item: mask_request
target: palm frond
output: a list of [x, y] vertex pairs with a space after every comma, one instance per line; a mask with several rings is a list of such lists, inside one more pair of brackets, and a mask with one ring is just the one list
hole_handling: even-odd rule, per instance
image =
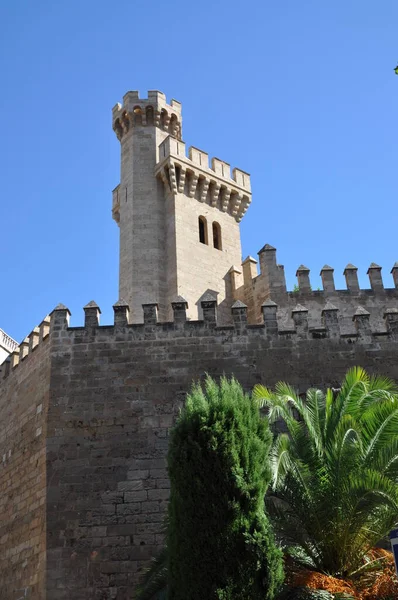
[[258, 405], [267, 407], [270, 421], [282, 420], [288, 432], [276, 433], [271, 452], [271, 466], [273, 474], [273, 498], [269, 509], [281, 538], [293, 548], [301, 548], [304, 557], [325, 572], [339, 574], [358, 570], [364, 555], [398, 520], [398, 396], [397, 385], [387, 378], [369, 375], [362, 367], [354, 367], [348, 371], [337, 394], [332, 391], [308, 390], [305, 401], [301, 399], [292, 387], [282, 382], [277, 383], [275, 391], [256, 385], [253, 396]]
[[167, 548], [165, 548], [154, 558], [153, 558], [149, 567], [145, 573], [142, 580], [137, 588], [136, 595], [136, 600], [153, 600], [156, 595], [167, 588], [167, 584], [168, 570], [167, 566], [168, 555]]

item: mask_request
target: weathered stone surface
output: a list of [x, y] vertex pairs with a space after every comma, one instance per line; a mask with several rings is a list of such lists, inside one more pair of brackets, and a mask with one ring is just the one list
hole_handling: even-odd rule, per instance
[[[48, 598], [57, 598], [60, 588], [64, 599], [89, 598], [91, 593], [130, 593], [143, 567], [163, 543], [163, 522], [169, 491], [165, 458], [170, 427], [193, 380], [203, 379], [206, 372], [215, 377], [234, 374], [248, 392], [259, 380], [272, 387], [278, 380], [287, 380], [302, 393], [309, 386], [337, 386], [348, 367], [359, 364], [373, 372], [382, 372], [398, 380], [397, 340], [387, 329], [381, 334], [354, 332], [349, 336], [326, 337], [301, 326], [288, 332], [236, 322], [234, 326], [208, 328], [205, 322], [186, 322], [176, 329], [165, 323], [154, 324], [149, 340], [144, 326], [98, 327], [93, 337], [91, 327], [55, 329], [0, 384], [1, 449], [3, 460], [0, 501], [6, 518], [1, 524], [0, 537], [4, 567], [0, 573], [5, 599], [12, 598], [16, 589], [28, 588], [31, 598], [38, 599], [46, 588]], [[116, 579], [118, 574], [127, 574], [127, 579]], [[237, 310], [246, 310], [239, 304]]]
[[5, 600], [12, 600], [25, 597], [34, 600], [38, 600], [45, 597], [46, 528], [45, 520], [46, 484], [46, 450], [47, 418], [50, 390], [50, 374], [49, 337], [38, 345], [30, 348], [30, 353], [25, 356], [22, 364], [16, 363], [6, 379], [0, 379], [0, 597]]
[[[239, 222], [251, 201], [250, 176], [237, 168], [231, 172], [229, 164], [216, 158], [209, 163], [208, 153], [193, 147], [187, 153], [182, 137], [181, 104], [173, 100], [169, 105], [161, 92], [140, 99], [138, 93], [128, 92], [123, 100], [123, 106], [117, 104], [113, 111], [113, 127], [121, 143], [121, 182], [113, 192], [113, 215], [120, 228], [120, 278], [119, 293], [130, 305], [130, 321], [135, 323], [143, 321], [142, 305], [152, 298], [159, 304], [159, 320], [172, 320], [171, 302], [181, 293], [188, 303], [187, 317], [193, 319], [202, 318], [202, 310], [198, 300], [208, 289], [219, 291], [219, 310], [221, 322], [231, 318], [230, 309], [233, 299], [225, 285], [224, 278], [232, 264], [241, 261], [241, 248]], [[203, 228], [202, 243], [199, 234], [199, 218]]]

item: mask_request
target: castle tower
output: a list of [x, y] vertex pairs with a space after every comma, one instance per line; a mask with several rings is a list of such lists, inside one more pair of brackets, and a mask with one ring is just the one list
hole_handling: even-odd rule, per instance
[[188, 318], [200, 318], [200, 300], [209, 291], [217, 294], [220, 321], [229, 318], [232, 300], [228, 272], [232, 264], [241, 264], [241, 249], [239, 223], [251, 200], [250, 176], [239, 169], [233, 169], [232, 178], [229, 164], [213, 157], [210, 168], [208, 154], [191, 146], [186, 156], [185, 144], [182, 140], [181, 104], [173, 99], [169, 105], [163, 93], [149, 90], [147, 99], [140, 99], [137, 91], [124, 95], [123, 105], [117, 104], [113, 110], [113, 128], [121, 144], [121, 182], [113, 192], [113, 217], [120, 226], [120, 253], [119, 296], [130, 305], [131, 322], [142, 322], [142, 304], [157, 302], [160, 320], [171, 318], [170, 305], [180, 295], [188, 301]]

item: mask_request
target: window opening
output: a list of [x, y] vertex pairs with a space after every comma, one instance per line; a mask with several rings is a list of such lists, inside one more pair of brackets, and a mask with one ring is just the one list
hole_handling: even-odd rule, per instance
[[213, 222], [212, 228], [213, 232], [213, 245], [215, 249], [221, 250], [222, 249], [221, 236], [221, 229], [220, 225], [216, 222]]
[[201, 216], [200, 216], [198, 220], [199, 228], [199, 241], [204, 244], [207, 244], [207, 223], [205, 218]]

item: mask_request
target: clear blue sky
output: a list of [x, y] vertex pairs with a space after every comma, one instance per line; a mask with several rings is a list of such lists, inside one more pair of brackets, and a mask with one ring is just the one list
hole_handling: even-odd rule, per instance
[[372, 260], [382, 265], [385, 285], [392, 288], [390, 270], [397, 257], [397, 133], [398, 77], [392, 72], [398, 61], [398, 2], [366, 0], [298, 0], [138, 1], [72, 0], [66, 2], [18, 0], [0, 2], [0, 187], [1, 193], [0, 326], [19, 341], [60, 301], [70, 307], [73, 325], [83, 324], [83, 305], [93, 298], [103, 308], [102, 323], [113, 323], [112, 305], [118, 298], [118, 228], [111, 218], [111, 191], [119, 181], [119, 144], [111, 128], [111, 108], [129, 90], [158, 89], [183, 102], [183, 140], [252, 173], [253, 202], [242, 223], [243, 255], [255, 255], [266, 242], [277, 247], [279, 262], [285, 265], [289, 286], [294, 286], [296, 269], [301, 262], [310, 268], [313, 288], [320, 286], [319, 270], [326, 263], [335, 267], [336, 281], [344, 288], [342, 272], [348, 261], [358, 265], [361, 284], [369, 288], [366, 270]]

